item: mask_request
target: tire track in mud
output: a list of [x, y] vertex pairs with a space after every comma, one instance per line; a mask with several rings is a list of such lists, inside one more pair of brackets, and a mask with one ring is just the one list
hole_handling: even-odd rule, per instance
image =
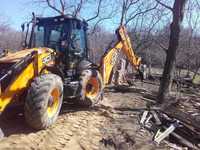
[[[151, 135], [146, 130], [141, 130], [138, 121], [138, 112], [124, 111], [115, 110], [111, 107], [121, 108], [119, 107], [128, 107], [132, 108], [139, 107], [143, 107], [145, 104], [138, 96], [133, 93], [123, 93], [117, 92], [113, 93], [109, 92], [110, 93], [105, 93], [105, 97], [103, 102], [96, 108], [92, 109], [63, 108], [61, 114], [58, 119], [56, 123], [48, 129], [36, 132], [23, 132], [11, 134], [6, 134], [9, 136], [0, 141], [0, 150], [36, 150], [66, 150], [70, 149], [77, 150], [133, 150], [135, 149], [140, 150], [169, 149], [165, 147], [157, 147], [151, 143]], [[21, 128], [19, 124], [12, 125], [21, 130], [22, 126]], [[26, 125], [21, 125], [24, 127]]]
[[40, 131], [33, 133], [28, 134], [24, 134], [12, 135], [3, 139], [0, 142], [0, 149], [2, 150], [13, 149], [26, 150], [33, 149], [44, 150], [55, 149], [59, 150], [64, 149], [71, 149], [75, 150], [88, 149], [99, 149], [99, 140], [100, 142], [102, 136], [101, 133], [100, 128], [102, 128], [106, 123], [107, 119], [99, 114], [101, 112], [93, 111], [82, 111], [78, 112], [69, 113], [59, 116], [58, 122], [51, 127], [45, 130]]

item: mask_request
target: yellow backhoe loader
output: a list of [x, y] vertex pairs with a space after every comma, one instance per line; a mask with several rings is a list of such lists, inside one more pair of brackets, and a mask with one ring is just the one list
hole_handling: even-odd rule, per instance
[[[0, 113], [4, 111], [6, 107], [11, 106], [16, 103], [22, 103], [24, 107], [24, 113], [26, 121], [33, 129], [44, 129], [50, 126], [56, 121], [62, 105], [63, 100], [68, 100], [68, 99], [85, 106], [92, 106], [102, 99], [103, 95], [103, 90], [106, 85], [110, 83], [111, 74], [116, 61], [118, 53], [121, 51], [126, 55], [130, 63], [138, 70], [141, 62], [140, 57], [137, 57], [132, 48], [130, 40], [124, 26], [120, 26], [116, 31], [118, 39], [113, 48], [108, 49], [102, 57], [100, 66], [98, 66], [89, 61], [86, 32], [88, 24], [83, 20], [65, 16], [60, 16], [43, 18], [39, 18], [34, 16], [31, 22], [27, 24], [27, 29], [25, 35], [25, 39], [23, 43], [24, 49], [16, 52], [4, 54], [0, 59]], [[30, 25], [33, 28], [29, 34], [29, 29]], [[24, 32], [24, 26], [22, 26]]]

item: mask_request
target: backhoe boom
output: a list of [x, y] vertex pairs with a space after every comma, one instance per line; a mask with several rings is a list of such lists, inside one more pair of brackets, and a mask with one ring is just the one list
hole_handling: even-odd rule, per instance
[[124, 26], [120, 26], [116, 31], [117, 37], [118, 37], [118, 41], [114, 46], [113, 48], [108, 49], [104, 55], [103, 56], [101, 62], [101, 72], [103, 79], [105, 85], [109, 84], [113, 68], [115, 65], [116, 64], [119, 52], [122, 50], [122, 51], [126, 56], [128, 60], [135, 68], [135, 69], [139, 71], [139, 67], [141, 63], [141, 58], [136, 55], [132, 47], [130, 39]]

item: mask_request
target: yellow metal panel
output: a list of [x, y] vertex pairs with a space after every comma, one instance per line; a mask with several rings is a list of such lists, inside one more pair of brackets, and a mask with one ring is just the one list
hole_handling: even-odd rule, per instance
[[0, 58], [0, 63], [14, 63], [19, 61], [27, 55], [34, 51], [34, 49], [26, 49], [24, 50], [18, 51], [10, 53], [9, 53], [4, 57]]
[[122, 47], [122, 43], [120, 42], [118, 43], [113, 47], [115, 48], [110, 49], [103, 58], [102, 61], [102, 68], [101, 73], [103, 77], [103, 80], [105, 85], [108, 84], [109, 84], [110, 79], [112, 71], [113, 68], [116, 63], [117, 56], [119, 52]]
[[119, 40], [117, 44], [112, 48], [108, 50], [106, 54], [102, 57], [101, 71], [102, 77], [103, 75], [103, 80], [105, 85], [109, 83], [111, 76], [112, 71], [114, 66], [116, 62], [118, 52], [122, 50], [123, 52], [126, 56], [130, 63], [138, 70], [141, 62], [141, 58], [139, 57], [135, 54], [133, 49], [131, 43], [130, 39], [124, 26], [120, 26], [117, 30], [117, 36], [119, 36]]
[[11, 102], [12, 98], [13, 98], [25, 90], [28, 86], [28, 83], [29, 85], [31, 79], [33, 79], [34, 75], [34, 67], [32, 62], [31, 64], [29, 64], [26, 68], [17, 78], [6, 90], [5, 92], [1, 94], [0, 99], [0, 112], [4, 110], [7, 105]]
[[137, 69], [139, 69], [139, 66], [141, 62], [141, 58], [136, 55], [132, 47], [132, 45], [130, 39], [126, 30], [124, 26], [120, 26], [119, 28], [119, 32], [123, 45], [123, 46], [122, 50], [127, 57], [130, 63]]
[[[35, 77], [39, 75], [41, 71], [48, 62], [47, 60], [50, 59], [47, 57], [51, 57], [52, 50], [48, 48], [33, 48], [35, 49], [30, 49], [16, 52], [13, 54], [11, 54], [5, 58], [1, 59], [0, 62], [4, 63], [11, 62], [14, 60], [18, 60], [18, 61], [22, 59], [29, 54], [34, 51], [37, 51], [37, 53], [34, 58], [34, 59], [16, 78], [6, 89], [3, 93], [0, 93], [0, 112], [1, 112], [5, 109], [7, 105], [15, 101], [16, 96], [22, 96], [19, 94], [21, 94], [25, 91], [23, 90], [27, 90], [31, 82], [34, 78]], [[19, 100], [23, 100], [23, 98]]]

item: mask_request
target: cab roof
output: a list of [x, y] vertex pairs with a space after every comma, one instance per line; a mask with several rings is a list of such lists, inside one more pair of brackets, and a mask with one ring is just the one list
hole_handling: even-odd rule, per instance
[[79, 22], [85, 25], [86, 26], [88, 26], [87, 22], [83, 19], [78, 18], [66, 15], [67, 16], [62, 16], [48, 17], [36, 17], [36, 24], [44, 24], [49, 23], [47, 24], [56, 23], [70, 21], [74, 21]]

